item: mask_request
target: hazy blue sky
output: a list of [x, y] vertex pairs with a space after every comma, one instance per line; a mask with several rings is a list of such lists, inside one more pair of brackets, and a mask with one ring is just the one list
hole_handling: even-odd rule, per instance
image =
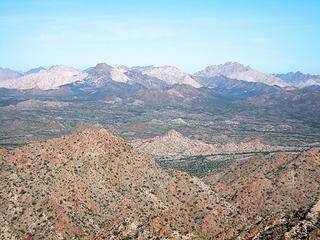
[[229, 60], [241, 62], [263, 71], [272, 72], [284, 72], [295, 70], [313, 73], [320, 73], [320, 0], [253, 0], [249, 1], [237, 0], [192, 0], [163, 0], [159, 1], [129, 0], [124, 1], [72, 0], [57, 1], [51, 0], [0, 0], [0, 66], [23, 70], [43, 65], [65, 64], [81, 68], [86, 68], [100, 62], [106, 62], [112, 65], [175, 65], [188, 72], [193, 72], [208, 65], [222, 63]]

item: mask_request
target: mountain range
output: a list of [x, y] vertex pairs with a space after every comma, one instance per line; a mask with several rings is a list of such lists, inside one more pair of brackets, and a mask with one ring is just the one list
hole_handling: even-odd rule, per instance
[[32, 89], [37, 88], [43, 90], [56, 89], [61, 86], [79, 80], [84, 79], [87, 75], [87, 74], [70, 67], [60, 65], [58, 66], [54, 66], [47, 69], [39, 69], [35, 71], [33, 70], [27, 74], [20, 77], [19, 78], [2, 80], [0, 86], [13, 89]]
[[320, 173], [319, 169], [320, 151], [320, 93], [319, 76], [301, 73], [275, 74], [263, 73], [238, 63], [228, 62], [217, 66], [210, 66], [194, 74], [186, 73], [173, 66], [154, 66], [114, 67], [104, 63], [82, 70], [60, 65], [36, 68], [24, 73], [1, 69], [0, 94], [0, 151], [0, 239], [214, 239], [284, 239], [288, 240], [309, 239], [320, 239]]
[[95, 66], [82, 71], [69, 67], [60, 65], [47, 68], [41, 67], [30, 70], [23, 74], [9, 69], [0, 69], [0, 87], [14, 89], [32, 89], [36, 88], [44, 90], [56, 89], [68, 84], [84, 84], [96, 87], [103, 86], [106, 82], [110, 83], [110, 81], [132, 85], [137, 84], [147, 88], [154, 87], [162, 87], [177, 84], [184, 84], [192, 86], [196, 88], [205, 87], [213, 88], [224, 83], [229, 86], [239, 84], [243, 86], [247, 83], [251, 84], [256, 83], [250, 87], [255, 86], [261, 89], [263, 86], [272, 87], [264, 91], [269, 91], [273, 88], [302, 88], [313, 85], [320, 85], [320, 79], [319, 75], [304, 74], [300, 72], [283, 74], [271, 74], [261, 72], [236, 62], [228, 62], [224, 64], [208, 66], [204, 69], [193, 74], [186, 73], [173, 66], [165, 66], [157, 67], [153, 66], [137, 67], [127, 67], [125, 66], [113, 67], [105, 63], [100, 63]]

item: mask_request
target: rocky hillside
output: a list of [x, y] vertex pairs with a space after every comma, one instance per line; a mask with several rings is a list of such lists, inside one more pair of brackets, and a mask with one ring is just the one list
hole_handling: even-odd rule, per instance
[[255, 140], [247, 142], [243, 142], [238, 144], [234, 143], [229, 143], [224, 145], [212, 144], [208, 144], [199, 140], [192, 140], [184, 136], [180, 133], [174, 130], [170, 130], [167, 134], [148, 139], [138, 139], [130, 143], [135, 147], [142, 152], [156, 156], [165, 157], [182, 156], [205, 155], [217, 153], [228, 153], [251, 152], [260, 152], [265, 151], [278, 150], [282, 147], [276, 147], [267, 145], [262, 143], [258, 140]]
[[[320, 197], [320, 174], [319, 170], [320, 164], [320, 149], [311, 149], [296, 155], [281, 153], [272, 156], [263, 158], [253, 158], [236, 161], [221, 171], [214, 172], [209, 175], [205, 182], [212, 185], [216, 191], [223, 195], [230, 203], [240, 208], [242, 212], [247, 213], [253, 225], [242, 231], [241, 235], [247, 240], [250, 234], [256, 234], [261, 231], [266, 230], [269, 222], [269, 230], [273, 222], [278, 219], [278, 226], [280, 220], [298, 211], [302, 208], [307, 209], [317, 204]], [[258, 239], [268, 239], [266, 238], [255, 238]], [[296, 240], [302, 238], [292, 238]], [[286, 230], [290, 231], [289, 226]], [[271, 240], [276, 238], [267, 238]]]
[[[123, 140], [104, 129], [87, 129], [70, 135], [30, 144], [11, 151], [0, 149], [0, 161], [1, 167], [0, 184], [1, 188], [0, 199], [0, 231], [2, 239], [71, 239], [75, 238], [88, 239], [229, 239], [240, 236], [244, 239], [267, 239], [263, 236], [304, 235], [317, 236], [319, 205], [319, 169], [320, 149], [312, 149], [297, 156], [283, 153], [267, 158], [253, 158], [234, 162], [224, 170], [213, 173], [203, 180], [177, 171], [161, 169], [151, 158], [138, 152], [128, 145]], [[174, 131], [168, 135], [178, 135]]]
[[45, 142], [36, 142], [12, 151], [0, 150], [1, 176], [1, 193], [0, 230], [2, 239], [71, 239], [75, 238], [90, 239], [156, 239], [209, 239], [224, 231], [225, 226], [231, 224], [236, 215], [236, 209], [217, 195], [206, 185], [198, 179], [179, 172], [163, 170], [151, 159], [137, 152], [118, 137], [103, 129], [89, 129], [81, 132], [59, 138], [52, 139]]

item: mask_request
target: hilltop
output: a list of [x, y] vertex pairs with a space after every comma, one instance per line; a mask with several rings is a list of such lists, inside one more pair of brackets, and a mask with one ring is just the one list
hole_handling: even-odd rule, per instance
[[51, 239], [79, 237], [89, 239], [97, 238], [120, 239], [127, 237], [142, 239], [157, 237], [163, 238], [180, 239], [184, 236], [188, 236], [194, 239], [217, 234], [222, 231], [226, 220], [222, 221], [221, 216], [232, 216], [236, 211], [232, 207], [198, 179], [190, 177], [186, 174], [174, 171], [166, 171], [162, 169], [150, 158], [137, 152], [118, 137], [103, 129], [88, 129], [79, 133], [52, 139], [45, 142], [36, 142], [12, 151], [4, 151], [0, 157], [2, 171], [1, 182], [1, 213], [0, 217], [1, 231], [5, 239], [14, 238], [26, 238], [30, 237]]

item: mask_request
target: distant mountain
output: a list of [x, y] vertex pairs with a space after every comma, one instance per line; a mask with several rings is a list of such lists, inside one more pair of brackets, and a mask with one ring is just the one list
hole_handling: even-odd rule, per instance
[[294, 85], [295, 86], [299, 88], [304, 88], [310, 86], [320, 86], [320, 76], [316, 77], [318, 78], [313, 78], [305, 80], [303, 80], [299, 82]]
[[235, 62], [227, 62], [224, 64], [208, 66], [205, 69], [195, 73], [194, 75], [200, 77], [209, 77], [224, 76], [228, 78], [246, 81], [249, 82], [258, 82], [266, 84], [273, 86], [274, 85], [282, 87], [289, 85], [281, 79], [272, 75], [273, 74], [263, 73], [255, 70], [248, 66], [245, 66], [239, 63]]
[[236, 209], [221, 198], [199, 179], [178, 171], [161, 169], [153, 159], [140, 153], [131, 147], [118, 137], [104, 129], [87, 129], [78, 133], [53, 139], [43, 142], [36, 142], [12, 151], [0, 150], [1, 176], [0, 180], [1, 188], [0, 200], [1, 202], [0, 227], [2, 239], [26, 239], [30, 238], [61, 239], [184, 239], [211, 239], [224, 230], [227, 224], [232, 224], [233, 219], [238, 215]]
[[320, 86], [320, 75], [315, 75], [300, 73], [302, 72], [299, 71], [295, 72], [289, 72], [285, 74], [273, 74], [277, 77], [281, 78], [281, 79], [295, 87], [299, 88], [303, 88], [311, 86]]
[[34, 68], [29, 70], [22, 75], [27, 75], [40, 72], [40, 71], [44, 71], [48, 69], [44, 67], [36, 67], [38, 68]]
[[142, 72], [151, 70], [155, 68], [156, 67], [152, 65], [144, 66], [136, 66], [130, 67], [122, 65], [117, 67], [120, 71], [124, 72], [131, 71], [135, 71]]
[[1, 68], [0, 66], [0, 81], [11, 79], [17, 78], [21, 76], [22, 76], [22, 74], [16, 71], [12, 70], [8, 68]]
[[320, 85], [320, 76], [316, 75], [306, 74], [299, 72], [283, 74], [273, 74], [263, 73], [236, 62], [228, 62], [224, 64], [209, 66], [193, 75], [188, 74], [173, 66], [164, 66], [156, 67], [152, 65], [148, 66], [136, 66], [130, 67], [124, 66], [114, 67], [104, 63], [100, 63], [93, 67], [87, 69], [82, 72], [73, 68], [65, 66], [54, 66], [48, 69], [41, 67], [35, 68], [28, 71], [23, 74], [7, 69], [0, 68], [0, 78], [1, 82], [0, 87], [15, 89], [27, 89], [38, 88], [43, 90], [56, 89], [64, 85], [78, 82], [78, 85], [84, 85], [98, 88], [104, 86], [110, 81], [132, 85], [139, 85], [148, 89], [163, 88], [177, 84], [184, 85], [188, 85], [196, 88], [205, 87], [212, 88], [224, 94], [231, 94], [241, 97], [249, 97], [272, 93], [281, 90], [284, 86], [288, 90], [296, 88], [302, 88], [315, 85]]
[[202, 86], [211, 88], [218, 92], [231, 95], [242, 97], [250, 97], [268, 94], [274, 93], [282, 90], [282, 88], [275, 86], [271, 86], [263, 83], [257, 82], [247, 82], [247, 81], [231, 79], [222, 75], [216, 75], [218, 76], [208, 77], [198, 76], [194, 77]]
[[84, 71], [88, 74], [87, 79], [86, 77], [85, 82], [97, 85], [97, 86], [102, 85], [111, 80], [116, 82], [120, 82], [125, 83], [129, 81], [129, 77], [126, 76], [123, 72], [118, 69], [111, 66], [105, 63], [99, 63], [94, 67], [88, 68], [88, 69]]
[[147, 88], [163, 88], [169, 86], [166, 82], [155, 77], [150, 76], [141, 72], [137, 70], [127, 70], [124, 74], [129, 77], [129, 83], [132, 84], [138, 84], [142, 85]]
[[48, 70], [42, 70], [39, 72], [19, 77], [20, 78], [5, 80], [0, 82], [0, 87], [10, 88], [15, 89], [27, 89], [38, 88], [44, 90], [52, 89], [56, 89], [60, 86], [80, 80], [84, 79], [87, 75], [87, 74], [73, 68], [61, 65], [57, 65], [49, 68]]
[[303, 81], [315, 78], [319, 78], [320, 76], [308, 74], [300, 73], [302, 72], [299, 71], [295, 72], [289, 72], [285, 74], [275, 74], [273, 75], [281, 79], [287, 83], [292, 84], [296, 84]]
[[150, 67], [137, 69], [135, 69], [140, 71], [144, 74], [148, 75], [152, 77], [155, 77], [166, 82], [166, 83], [171, 85], [174, 84], [187, 84], [197, 88], [202, 86], [199, 83], [188, 74], [182, 71], [175, 67], [171, 66], [163, 66], [161, 67]]

